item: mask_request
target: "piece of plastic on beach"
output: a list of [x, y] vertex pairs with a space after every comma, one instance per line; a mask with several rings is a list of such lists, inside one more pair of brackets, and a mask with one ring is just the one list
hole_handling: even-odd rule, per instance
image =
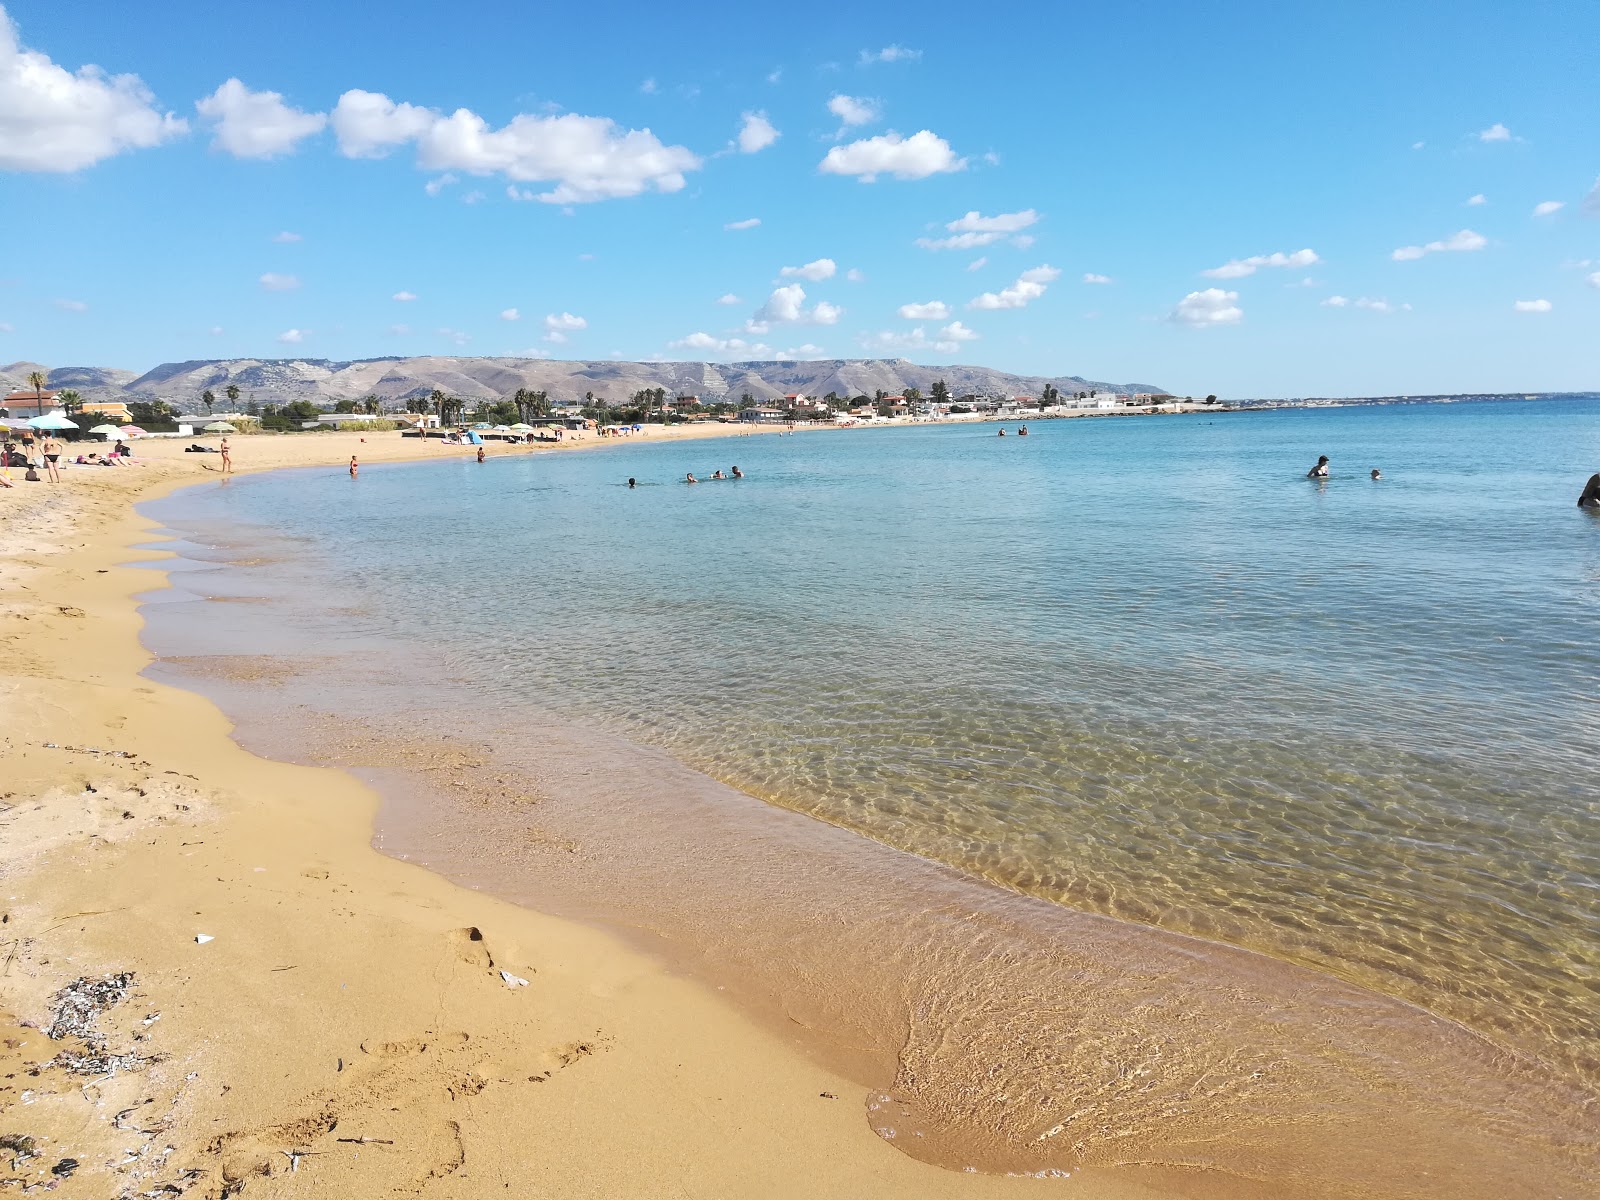
[[215, 939], [213, 935], [212, 935], [202, 933], [195, 936], [195, 940], [197, 944], [205, 944]]
[[525, 987], [530, 985], [528, 980], [515, 975], [508, 971], [502, 969], [499, 973], [501, 977], [508, 987], [514, 989], [518, 987]]

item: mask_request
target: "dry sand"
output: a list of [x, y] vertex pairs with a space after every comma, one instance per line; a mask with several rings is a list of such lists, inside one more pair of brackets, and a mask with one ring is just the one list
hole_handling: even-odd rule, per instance
[[[182, 454], [182, 443], [140, 442], [134, 468], [70, 470], [63, 485], [23, 484], [0, 494], [6, 533], [0, 619], [5, 650], [0, 865], [0, 1187], [94, 1198], [146, 1196], [977, 1197], [1071, 1191], [1082, 1197], [1114, 1194], [1085, 1180], [1016, 1180], [946, 1172], [908, 1158], [868, 1129], [862, 1089], [804, 1057], [709, 992], [603, 933], [476, 894], [369, 848], [376, 797], [345, 773], [269, 762], [234, 745], [226, 719], [203, 698], [146, 680], [135, 596], [161, 583], [138, 546], [152, 530], [131, 508], [136, 499], [203, 478], [216, 457]], [[462, 454], [387, 433], [235, 438], [239, 470]], [[1119, 1183], [1116, 1196], [1155, 1196]], [[675, 436], [741, 433], [722, 427]]]

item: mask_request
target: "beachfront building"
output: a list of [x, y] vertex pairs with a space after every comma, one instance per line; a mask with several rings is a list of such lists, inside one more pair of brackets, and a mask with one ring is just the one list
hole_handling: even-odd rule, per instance
[[0, 399], [0, 407], [4, 408], [15, 418], [29, 418], [46, 414], [59, 406], [56, 400], [58, 394], [56, 390], [44, 389], [37, 393], [31, 390], [14, 392]]
[[741, 410], [738, 417], [741, 422], [754, 423], [783, 423], [792, 419], [791, 414], [782, 408], [772, 407], [754, 407]]

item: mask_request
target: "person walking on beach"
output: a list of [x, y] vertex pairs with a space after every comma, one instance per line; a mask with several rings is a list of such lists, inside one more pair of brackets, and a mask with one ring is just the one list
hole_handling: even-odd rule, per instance
[[47, 476], [50, 482], [59, 483], [60, 479], [58, 463], [62, 450], [62, 444], [51, 434], [44, 440], [42, 448], [47, 470]]
[[221, 441], [219, 449], [222, 457], [222, 473], [227, 474], [232, 472], [232, 465], [230, 447], [227, 439], [225, 436]]
[[1600, 509], [1600, 473], [1595, 473], [1589, 478], [1577, 503], [1578, 507], [1583, 508]]
[[350, 460], [348, 471], [351, 478], [354, 479], [358, 477], [359, 467], [357, 457], [353, 455]]
[[1329, 458], [1325, 455], [1321, 455], [1317, 462], [1307, 473], [1307, 479], [1325, 479], [1329, 477]]

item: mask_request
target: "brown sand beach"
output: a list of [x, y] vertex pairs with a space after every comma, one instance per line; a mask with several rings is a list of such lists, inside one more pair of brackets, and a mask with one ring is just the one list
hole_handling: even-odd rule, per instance
[[[3, 922], [0, 931], [0, 1188], [86, 1197], [176, 1195], [991, 1196], [1049, 1185], [945, 1171], [896, 1152], [863, 1121], [862, 1089], [745, 1019], [711, 990], [680, 978], [606, 934], [482, 896], [369, 848], [375, 796], [345, 773], [266, 762], [235, 746], [226, 721], [206, 700], [144, 679], [135, 596], [160, 580], [127, 564], [155, 556], [132, 548], [151, 533], [132, 502], [205, 475], [174, 443], [140, 443], [141, 465], [122, 470], [70, 470], [63, 486], [21, 485], [6, 494], [4, 792], [0, 807]], [[442, 453], [387, 434], [239, 439], [237, 468], [396, 460]], [[1129, 1183], [1095, 1195], [1156, 1195]]]

